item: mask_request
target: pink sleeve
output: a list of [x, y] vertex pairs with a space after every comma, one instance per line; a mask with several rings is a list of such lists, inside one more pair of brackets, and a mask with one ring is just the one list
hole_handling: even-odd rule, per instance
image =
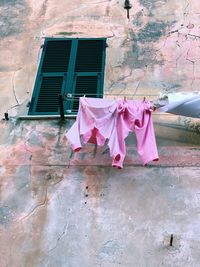
[[144, 110], [143, 119], [142, 117], [141, 121], [136, 121], [135, 126], [135, 131], [137, 143], [137, 151], [140, 156], [142, 161], [144, 165], [151, 161], [155, 161], [159, 159], [158, 154], [156, 142], [155, 135], [152, 118], [151, 111], [147, 110]]
[[75, 152], [79, 151], [82, 147], [81, 143], [80, 130], [80, 119], [82, 108], [81, 102], [79, 102], [79, 108], [75, 123], [72, 126], [65, 135], [65, 136], [70, 144], [71, 144], [72, 148]]
[[79, 126], [78, 120], [75, 121], [75, 122], [69, 130], [65, 135], [69, 143], [71, 144], [72, 148], [75, 152], [80, 150], [82, 147], [80, 139]]

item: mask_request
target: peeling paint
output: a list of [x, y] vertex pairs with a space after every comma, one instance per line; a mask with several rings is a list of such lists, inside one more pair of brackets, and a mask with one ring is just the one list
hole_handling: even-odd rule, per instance
[[137, 12], [133, 20], [133, 24], [136, 26], [140, 26], [138, 27], [142, 26], [143, 22], [142, 18], [143, 14], [143, 13], [144, 12], [140, 11], [138, 12]]
[[167, 29], [174, 23], [162, 22], [164, 21], [160, 21], [158, 22], [149, 22], [141, 29], [136, 33], [132, 32], [129, 34], [131, 34], [132, 44], [132, 51], [127, 53], [127, 60], [129, 65], [134, 68], [145, 68], [145, 66], [153, 66], [157, 64], [163, 65], [164, 58], [162, 54], [159, 55], [159, 51], [154, 47], [154, 43], [160, 40], [160, 38], [165, 36]]
[[140, 30], [137, 34], [133, 34], [132, 38], [134, 42], [138, 42], [143, 44], [145, 43], [154, 42], [158, 41], [161, 37], [165, 35], [167, 29], [171, 24], [172, 23], [167, 23], [163, 21], [158, 21], [160, 22], [148, 22], [143, 29]]

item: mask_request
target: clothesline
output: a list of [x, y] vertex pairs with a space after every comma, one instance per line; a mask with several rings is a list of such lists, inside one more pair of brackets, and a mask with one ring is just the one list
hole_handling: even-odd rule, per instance
[[[142, 97], [143, 102], [151, 96], [158, 96], [154, 94], [145, 95], [143, 94], [134, 95], [130, 94], [116, 94], [118, 93], [112, 94], [105, 93], [103, 94], [88, 94], [78, 93], [73, 95], [72, 93], [68, 93], [64, 96], [67, 97], [62, 100], [67, 101], [74, 101], [76, 102], [80, 100], [80, 97], [91, 97], [89, 96], [96, 98], [96, 97], [99, 98], [102, 96], [118, 96], [117, 97], [119, 96], [124, 98], [124, 100], [129, 100], [129, 96], [132, 99], [136, 97], [136, 96], [141, 97]], [[156, 105], [154, 105], [155, 110], [156, 109]], [[154, 103], [153, 102], [152, 99], [150, 102]], [[114, 97], [114, 101], [115, 100], [117, 99]], [[70, 110], [70, 114], [71, 112], [73, 110]]]
[[[105, 97], [104, 99], [108, 99], [113, 96], [115, 98], [120, 97], [128, 100], [130, 96], [131, 100], [135, 98], [142, 97], [144, 100], [149, 98], [149, 101], [153, 103], [154, 107], [160, 112], [167, 112], [172, 114], [177, 115], [185, 116], [195, 118], [200, 118], [200, 92], [183, 92], [164, 94], [163, 96], [159, 96], [159, 94], [143, 94], [111, 93], [106, 92], [102, 94], [95, 94], [89, 93], [84, 96], [90, 97], [89, 96], [96, 98]], [[63, 101], [79, 101], [80, 97], [83, 97], [85, 93], [78, 93], [74, 94], [72, 93], [68, 93], [63, 96], [59, 96], [59, 101], [60, 107]], [[64, 110], [61, 115], [64, 119]]]
[[[107, 93], [101, 94], [96, 94], [88, 93], [90, 94], [79, 93], [71, 94], [73, 93], [68, 93], [63, 95], [59, 94], [58, 99], [60, 110], [60, 116], [63, 121], [64, 119], [64, 107], [63, 102], [66, 101], [76, 101], [76, 102], [80, 100], [80, 97], [84, 97], [84, 96], [88, 97], [90, 96], [94, 98], [98, 98], [101, 96], [120, 96], [124, 98], [124, 100], [129, 97], [133, 98], [134, 97], [138, 96], [143, 98], [143, 100], [147, 100], [145, 99], [151, 96], [158, 96], [154, 94], [143, 95], [145, 94], [137, 94], [139, 95], [131, 94], [113, 93], [111, 94]], [[78, 110], [69, 109], [71, 110], [67, 110], [67, 113], [75, 112]]]
[[[124, 97], [122, 96], [137, 97], [137, 96], [140, 97], [157, 96], [159, 95], [157, 94], [136, 94], [138, 95], [131, 94], [120, 94], [114, 93], [110, 94], [112, 93], [96, 94], [86, 94], [88, 93], [84, 94], [87, 96], [119, 96]], [[65, 96], [68, 98], [80, 98], [77, 96], [83, 96], [85, 95], [82, 93], [75, 93], [74, 95], [71, 93], [67, 93]]]

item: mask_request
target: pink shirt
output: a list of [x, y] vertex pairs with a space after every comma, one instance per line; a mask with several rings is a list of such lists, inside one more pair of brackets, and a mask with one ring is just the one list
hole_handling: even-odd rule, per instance
[[78, 151], [82, 148], [81, 141], [85, 144], [88, 142], [94, 143], [100, 146], [104, 145], [106, 140], [108, 140], [108, 144], [110, 151], [110, 155], [112, 158], [112, 166], [122, 168], [124, 159], [126, 154], [126, 149], [125, 140], [129, 133], [134, 131], [136, 135], [137, 145], [137, 151], [144, 165], [153, 160], [158, 160], [158, 155], [152, 119], [151, 112], [152, 114], [152, 104], [148, 101], [143, 102], [131, 100], [124, 101], [120, 100], [121, 101], [103, 99], [80, 97], [79, 109], [76, 121], [66, 134], [67, 139], [71, 144], [74, 151]]
[[117, 143], [115, 145], [115, 140], [112, 140], [112, 134], [115, 130], [117, 126], [116, 127], [117, 113], [117, 103], [114, 99], [113, 101], [104, 99], [92, 98], [80, 97], [79, 105], [79, 109], [76, 121], [70, 129], [66, 134], [67, 139], [71, 144], [74, 151], [78, 151], [82, 148], [81, 139], [83, 144], [89, 143], [94, 143], [100, 146], [104, 146], [106, 140], [108, 140], [108, 145], [110, 149], [110, 153], [111, 157], [116, 158], [120, 156], [118, 155], [119, 149]]

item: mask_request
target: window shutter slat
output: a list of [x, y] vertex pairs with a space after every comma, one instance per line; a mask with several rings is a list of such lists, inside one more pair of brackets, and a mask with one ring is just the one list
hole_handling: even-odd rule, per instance
[[79, 107], [79, 97], [85, 95], [89, 97], [95, 97], [100, 96], [99, 93], [101, 89], [101, 85], [99, 81], [102, 76], [103, 78], [103, 53], [105, 46], [105, 40], [101, 39], [102, 40], [79, 40], [78, 42], [76, 59], [75, 63], [76, 83], [74, 89], [74, 95], [76, 99], [73, 101], [72, 110], [73, 112], [77, 112]]
[[78, 49], [77, 53], [75, 71], [78, 72], [101, 72], [102, 70], [102, 53], [104, 46], [104, 41], [102, 40], [80, 40], [78, 43]]
[[69, 66], [70, 62], [70, 57], [72, 44], [72, 40], [62, 40], [46, 39], [44, 45], [40, 65], [38, 70], [37, 77], [35, 84], [34, 92], [30, 109], [29, 110], [29, 114], [59, 114], [58, 99], [58, 94], [62, 94], [64, 89], [64, 80], [67, 76]]
[[[78, 76], [76, 80], [75, 93], [75, 97], [78, 97], [86, 95], [88, 97], [97, 97], [98, 80], [98, 76]], [[79, 107], [79, 99], [75, 99], [73, 102], [73, 112], [77, 112]]]
[[58, 112], [58, 95], [61, 94], [63, 81], [63, 77], [43, 77], [40, 88], [40, 90], [36, 107], [36, 112]]
[[49, 41], [46, 43], [45, 52], [44, 58], [41, 71], [42, 73], [51, 72], [66, 72], [68, 68], [69, 61], [71, 48], [71, 40], [67, 40], [65, 41]]

